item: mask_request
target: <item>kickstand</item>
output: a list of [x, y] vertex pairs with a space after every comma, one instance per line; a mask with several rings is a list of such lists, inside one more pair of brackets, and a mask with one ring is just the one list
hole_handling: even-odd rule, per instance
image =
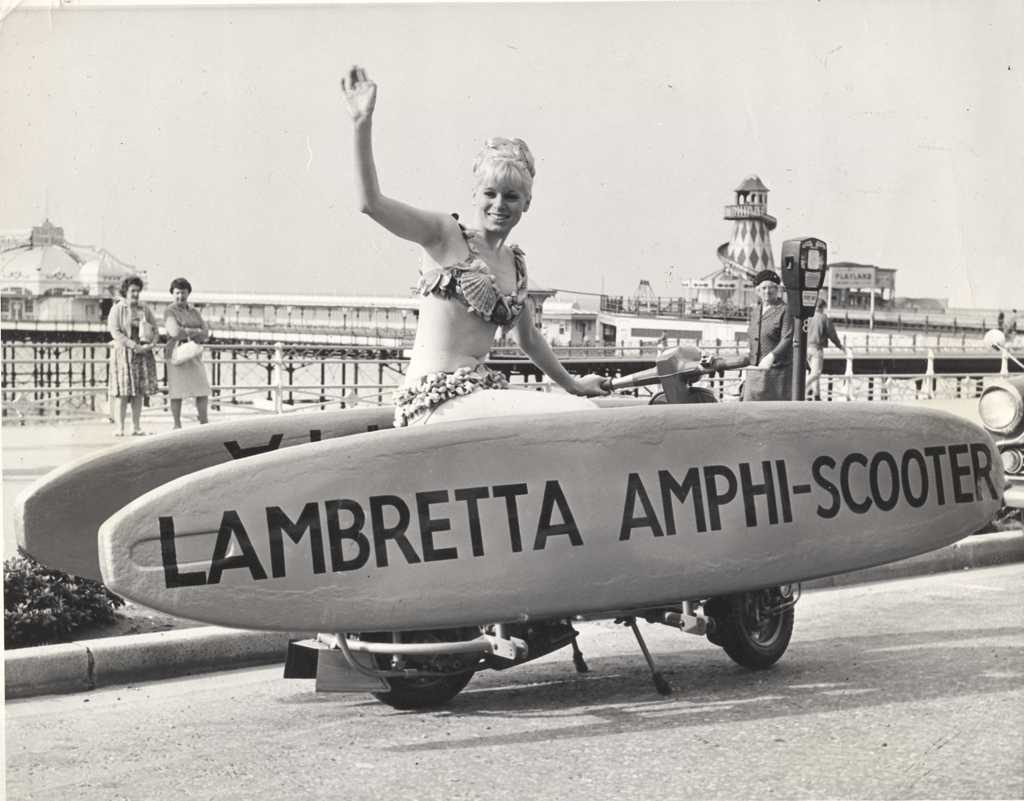
[[662, 695], [670, 695], [672, 692], [672, 688], [657, 669], [639, 630], [636, 621], [634, 617], [624, 619], [632, 630], [650, 670], [655, 687], [658, 693]]
[[584, 659], [582, 652], [577, 643], [578, 632], [575, 633], [571, 642], [572, 648], [574, 665], [577, 673], [581, 674], [589, 672], [589, 668]]

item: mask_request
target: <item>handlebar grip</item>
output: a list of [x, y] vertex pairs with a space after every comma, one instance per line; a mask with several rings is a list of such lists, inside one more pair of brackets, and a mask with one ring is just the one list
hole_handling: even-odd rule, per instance
[[657, 374], [657, 368], [648, 368], [650, 369], [627, 375], [607, 380], [606, 386], [611, 390], [630, 388], [640, 386], [656, 383], [660, 380]]

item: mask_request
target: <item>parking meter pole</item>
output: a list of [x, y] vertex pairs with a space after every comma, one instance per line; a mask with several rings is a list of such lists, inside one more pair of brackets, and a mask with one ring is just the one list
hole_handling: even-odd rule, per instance
[[[793, 332], [791, 400], [806, 400], [806, 375], [805, 368], [807, 361], [807, 350], [806, 321], [794, 316], [793, 323]], [[800, 301], [798, 296], [795, 304], [799, 311]], [[790, 310], [794, 304], [790, 301]]]
[[791, 400], [805, 400], [806, 378], [805, 372], [807, 348], [808, 319], [813, 316], [824, 273], [827, 268], [827, 244], [816, 238], [788, 239], [783, 244], [781, 254], [782, 267], [781, 279], [787, 293], [787, 308], [793, 324], [793, 338]]

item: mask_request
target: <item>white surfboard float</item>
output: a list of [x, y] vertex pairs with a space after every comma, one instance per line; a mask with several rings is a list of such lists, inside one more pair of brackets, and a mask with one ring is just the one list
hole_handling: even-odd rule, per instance
[[[259, 415], [185, 429], [129, 442], [75, 461], [46, 474], [23, 491], [15, 504], [15, 527], [18, 544], [40, 563], [86, 578], [101, 580], [96, 544], [99, 527], [112, 514], [141, 495], [169, 481], [215, 465], [289, 447], [392, 427], [394, 406], [290, 413], [286, 415]], [[560, 396], [554, 393], [516, 392], [516, 405], [525, 412], [550, 407]], [[638, 404], [633, 398], [614, 397], [597, 399], [598, 404], [612, 406]], [[490, 408], [480, 413], [495, 414]]]
[[818, 577], [889, 562], [942, 547], [980, 529], [1000, 506], [1004, 479], [995, 445], [979, 426], [946, 413], [887, 404], [747, 403], [638, 407], [458, 422], [356, 435], [277, 451], [210, 468], [168, 483], [132, 502], [101, 526], [99, 545], [103, 579], [117, 593], [172, 614], [227, 626], [298, 631], [369, 631], [444, 627], [607, 611], [723, 594]]
[[189, 428], [140, 439], [77, 460], [48, 473], [23, 491], [15, 503], [15, 526], [18, 544], [41, 563], [81, 577], [101, 579], [95, 540], [100, 526], [108, 517], [129, 502], [168, 481], [217, 464], [314, 441], [391, 427], [394, 407], [369, 407], [356, 409], [301, 412], [287, 415], [257, 416]]

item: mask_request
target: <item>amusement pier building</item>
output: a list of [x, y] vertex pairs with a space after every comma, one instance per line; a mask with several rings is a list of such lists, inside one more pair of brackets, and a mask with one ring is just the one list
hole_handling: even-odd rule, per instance
[[[547, 341], [557, 348], [635, 348], [688, 342], [704, 347], [743, 347], [747, 319], [754, 300], [752, 278], [759, 270], [775, 267], [771, 236], [778, 222], [768, 211], [768, 189], [758, 176], [752, 174], [735, 189], [735, 202], [725, 207], [724, 219], [733, 224], [732, 237], [717, 249], [718, 268], [701, 278], [681, 281], [679, 296], [658, 296], [648, 280], [640, 280], [636, 291], [630, 296], [600, 295], [597, 301], [587, 293], [555, 292], [534, 286], [529, 290], [538, 310], [537, 323]], [[146, 273], [101, 247], [71, 243], [61, 228], [48, 220], [28, 231], [0, 233], [0, 292], [3, 341], [107, 341], [105, 318], [126, 276]], [[418, 320], [420, 298], [412, 293], [404, 296], [347, 296], [227, 293], [198, 290], [190, 298], [201, 310], [219, 342], [287, 342], [313, 345], [384, 349], [396, 354], [411, 344]], [[866, 345], [870, 339], [907, 333], [909, 343], [917, 333], [958, 333], [980, 339], [987, 327], [1011, 327], [1018, 315], [996, 310], [953, 310], [937, 299], [900, 299], [895, 296], [895, 269], [845, 262], [828, 265], [830, 311], [842, 334], [857, 334]], [[143, 297], [160, 319], [171, 298], [162, 287], [144, 290]]]

